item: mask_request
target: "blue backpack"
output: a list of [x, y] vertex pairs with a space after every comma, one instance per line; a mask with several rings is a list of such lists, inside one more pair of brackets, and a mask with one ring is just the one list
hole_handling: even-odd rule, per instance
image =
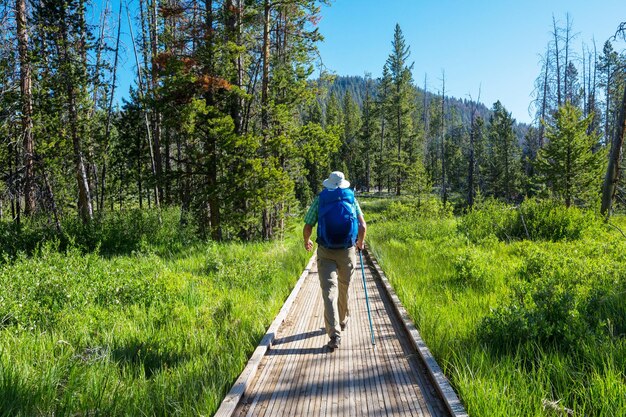
[[319, 195], [318, 225], [317, 234], [317, 243], [324, 247], [332, 249], [347, 248], [355, 245], [358, 233], [358, 221], [356, 212], [354, 192], [349, 188], [343, 189], [338, 188], [334, 190], [324, 189]]

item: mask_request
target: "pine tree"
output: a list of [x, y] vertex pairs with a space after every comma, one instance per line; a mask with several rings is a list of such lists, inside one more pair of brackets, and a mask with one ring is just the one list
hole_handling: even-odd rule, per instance
[[376, 106], [375, 108], [377, 117], [380, 121], [380, 136], [376, 147], [377, 149], [375, 160], [375, 164], [376, 182], [379, 194], [381, 193], [384, 185], [385, 180], [389, 174], [389, 164], [390, 156], [388, 150], [390, 148], [389, 131], [387, 120], [390, 114], [390, 98], [392, 86], [392, 82], [387, 63], [383, 68], [383, 74], [379, 81]]
[[366, 75], [365, 97], [364, 98], [362, 116], [362, 123], [360, 133], [360, 147], [358, 155], [363, 164], [363, 185], [368, 193], [372, 184], [372, 174], [373, 158], [376, 151], [375, 142], [375, 135], [378, 130], [378, 121], [375, 112], [375, 106], [373, 86], [373, 82], [370, 77]]
[[363, 171], [360, 169], [361, 161], [358, 157], [358, 152], [360, 145], [359, 136], [359, 132], [361, 125], [361, 113], [359, 108], [353, 99], [351, 94], [348, 90], [344, 96], [343, 105], [343, 120], [342, 143], [340, 154], [340, 160], [345, 163], [348, 169], [344, 173], [347, 178], [351, 178], [355, 186], [363, 182], [361, 178], [357, 174]]
[[493, 106], [488, 129], [488, 156], [489, 160], [488, 173], [488, 189], [490, 194], [496, 197], [511, 201], [518, 195], [520, 183], [520, 151], [516, 136], [513, 130], [514, 121], [509, 113], [499, 100]]
[[602, 171], [604, 167], [605, 152], [593, 152], [594, 147], [598, 145], [599, 138], [597, 134], [587, 134], [587, 129], [591, 120], [591, 116], [584, 118], [581, 110], [569, 103], [565, 103], [554, 116], [554, 123], [547, 126], [546, 136], [549, 141], [544, 147], [539, 150], [537, 160], [537, 169], [543, 179], [550, 188], [554, 196], [563, 200], [568, 208], [576, 201], [589, 203], [599, 198]]
[[410, 49], [407, 45], [399, 25], [396, 23], [392, 45], [392, 51], [387, 60], [386, 65], [389, 70], [389, 75], [391, 82], [389, 113], [391, 134], [395, 141], [396, 151], [393, 163], [396, 169], [395, 176], [395, 189], [396, 195], [400, 195], [402, 181], [406, 174], [408, 163], [406, 154], [403, 150], [411, 139], [411, 134], [413, 130], [411, 117], [415, 109], [415, 99], [411, 73], [413, 65], [407, 62], [410, 55]]
[[78, 212], [85, 223], [93, 219], [93, 210], [87, 165], [84, 150], [89, 144], [88, 111], [92, 106], [88, 99], [89, 78], [87, 60], [88, 51], [92, 48], [90, 32], [85, 21], [86, 6], [83, 0], [62, 1], [58, 0], [43, 0], [38, 3], [35, 12], [35, 21], [39, 27], [40, 38], [38, 42], [41, 52], [40, 59], [46, 59], [49, 70], [44, 70], [42, 74], [43, 93], [49, 96], [49, 91], [54, 91], [56, 96], [51, 101], [67, 119], [67, 126], [63, 125], [62, 120], [50, 118], [59, 140], [68, 138], [72, 144], [72, 155], [78, 194]]

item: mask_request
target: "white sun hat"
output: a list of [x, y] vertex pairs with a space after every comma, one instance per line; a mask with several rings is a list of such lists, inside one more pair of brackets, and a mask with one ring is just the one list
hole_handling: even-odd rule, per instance
[[339, 171], [335, 171], [330, 174], [328, 178], [323, 181], [323, 186], [330, 190], [334, 190], [338, 188], [343, 189], [350, 187], [350, 182], [346, 180], [343, 173]]

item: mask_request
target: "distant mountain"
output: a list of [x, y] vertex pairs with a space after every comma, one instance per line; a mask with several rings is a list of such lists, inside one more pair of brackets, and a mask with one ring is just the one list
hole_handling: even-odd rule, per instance
[[[364, 98], [366, 89], [366, 81], [364, 77], [360, 76], [337, 76], [332, 84], [328, 86], [328, 95], [335, 93], [340, 103], [348, 91], [357, 104], [362, 108]], [[446, 104], [448, 111], [454, 109], [461, 119], [463, 125], [470, 125], [472, 109], [474, 102], [470, 100], [446, 96]], [[482, 103], [476, 103], [476, 109], [477, 115], [481, 117], [488, 123], [492, 111]], [[519, 143], [521, 144], [528, 129], [529, 125], [522, 123], [516, 123], [514, 127]], [[424, 90], [416, 86], [418, 106], [421, 106], [424, 98]], [[439, 95], [426, 91], [426, 98], [429, 102], [433, 99], [441, 97]], [[377, 80], [372, 81], [377, 85]]]

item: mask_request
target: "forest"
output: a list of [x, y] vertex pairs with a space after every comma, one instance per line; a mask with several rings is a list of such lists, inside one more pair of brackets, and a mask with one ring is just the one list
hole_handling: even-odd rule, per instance
[[[331, 170], [343, 171], [352, 184], [372, 226], [368, 243], [379, 260], [471, 415], [553, 415], [617, 415], [626, 412], [624, 374], [624, 216], [626, 192], [621, 163], [626, 119], [626, 21], [607, 39], [580, 42], [570, 16], [553, 16], [530, 104], [532, 124], [517, 123], [502, 101], [482, 104], [479, 87], [469, 99], [447, 95], [445, 72], [413, 78], [419, 70], [400, 26], [390, 27], [388, 59], [379, 63], [381, 74], [336, 74], [321, 64], [319, 55], [321, 6], [331, 6], [331, 0], [141, 0], [136, 3], [102, 1], [103, 11], [91, 22], [95, 5], [85, 0], [9, 0], [0, 2], [0, 264], [0, 415], [212, 415], [236, 378], [308, 260], [300, 241], [302, 216]], [[119, 92], [121, 59], [134, 62], [133, 88]], [[122, 45], [121, 25], [129, 25], [131, 45]]]
[[[180, 223], [193, 228], [198, 235], [216, 240], [270, 239], [282, 233], [285, 218], [309, 202], [329, 169], [343, 170], [358, 190], [399, 195], [436, 193], [459, 209], [470, 207], [478, 194], [519, 203], [526, 197], [548, 196], [587, 207], [597, 203], [611, 141], [624, 135], [619, 117], [623, 104], [625, 55], [613, 49], [611, 40], [574, 50], [574, 30], [569, 14], [564, 25], [555, 20], [534, 91], [535, 125], [519, 127], [501, 101], [488, 108], [476, 101], [446, 97], [445, 72], [436, 92], [417, 87], [409, 48], [399, 25], [395, 28], [387, 62], [381, 62], [382, 77], [341, 78], [326, 72], [315, 72], [320, 4], [314, 1], [233, 1], [176, 3], [141, 2], [133, 13], [123, 1], [116, 10], [109, 1], [97, 24], [88, 24], [89, 2], [25, 1], [3, 4], [0, 19], [4, 42], [0, 51], [1, 125], [0, 217], [19, 224], [23, 219], [44, 218], [61, 234], [64, 219], [77, 216], [85, 223], [97, 221], [113, 211], [133, 207], [180, 207]], [[125, 17], [130, 24], [133, 46], [126, 51], [136, 64], [136, 85], [121, 105], [114, 101], [120, 55], [120, 28]]]

